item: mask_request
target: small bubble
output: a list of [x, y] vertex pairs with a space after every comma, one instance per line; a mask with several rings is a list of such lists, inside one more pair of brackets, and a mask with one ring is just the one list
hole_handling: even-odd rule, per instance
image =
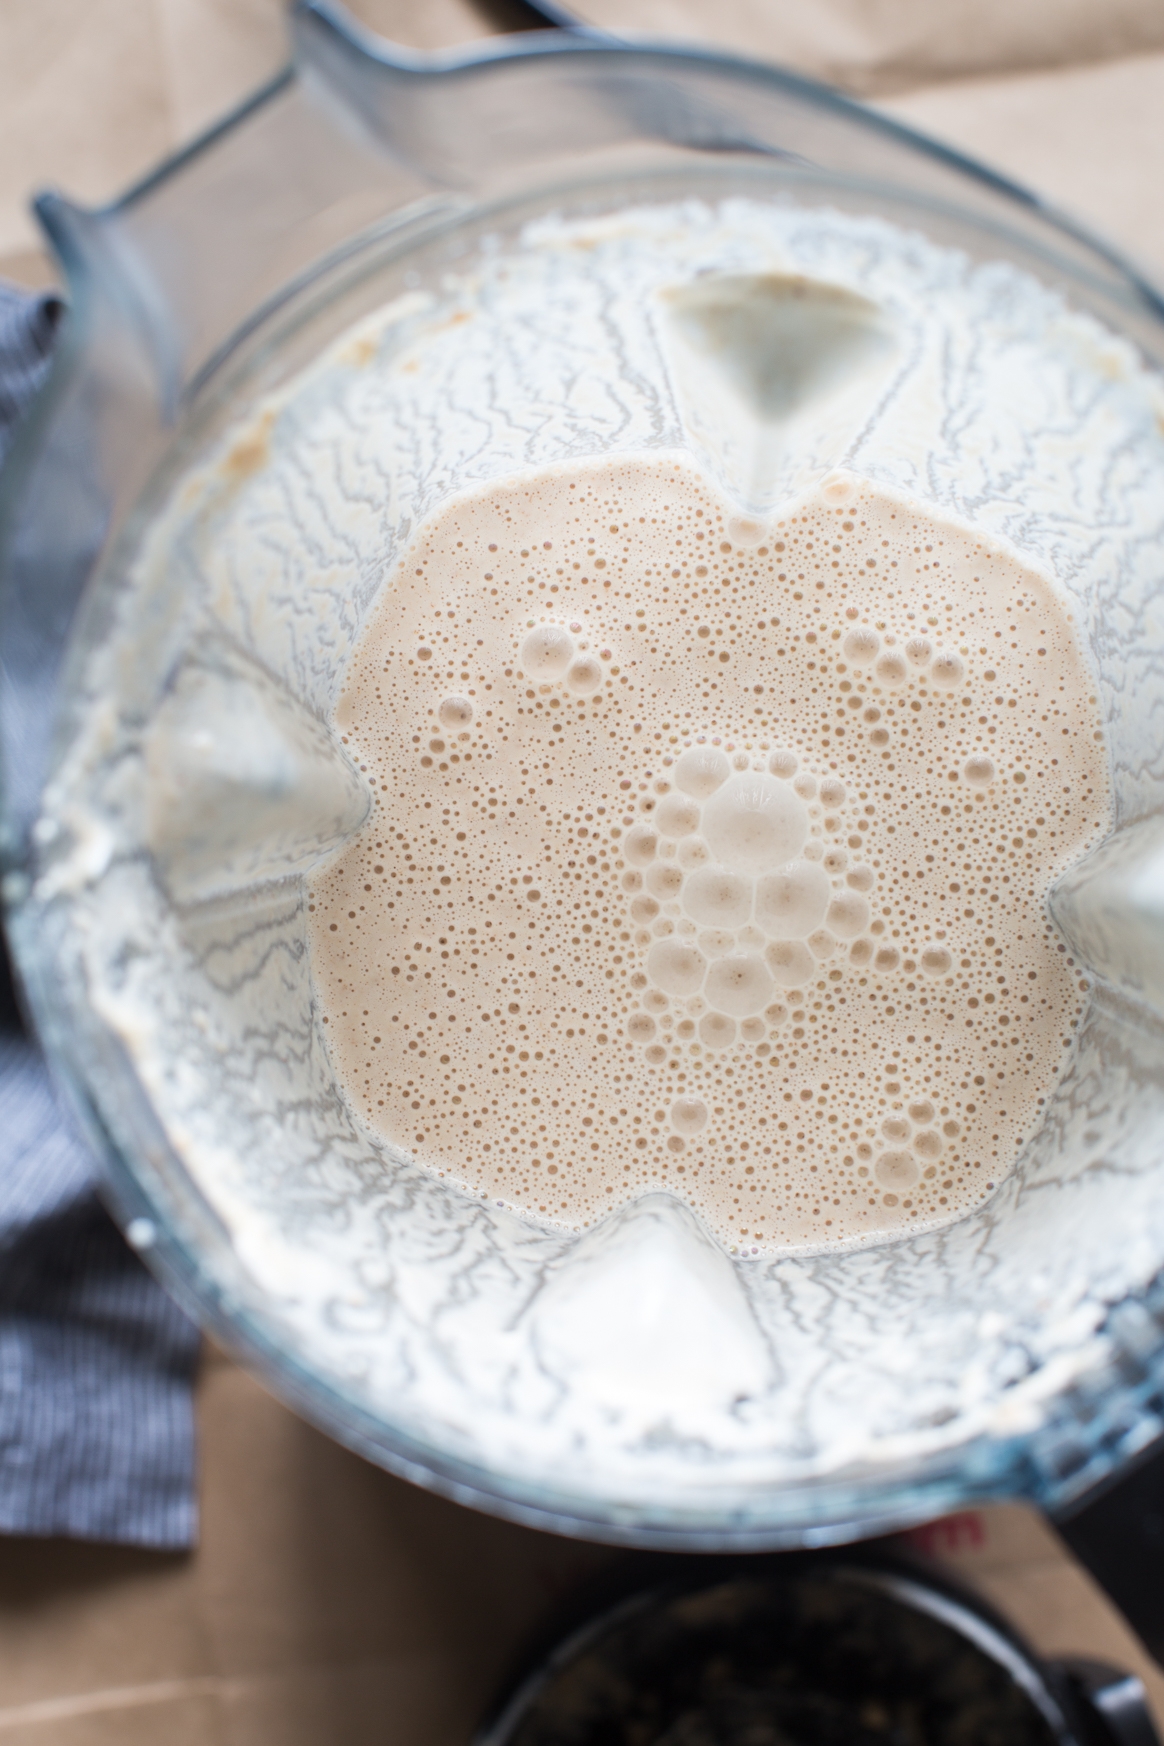
[[881, 648], [881, 639], [878, 633], [870, 627], [858, 627], [849, 631], [845, 636], [842, 643], [842, 650], [845, 660], [855, 666], [872, 666]]
[[669, 995], [693, 994], [701, 988], [707, 968], [705, 959], [694, 946], [673, 938], [668, 938], [656, 942], [648, 951], [646, 963], [647, 973], [657, 988]]
[[700, 1040], [707, 1048], [720, 1049], [730, 1046], [736, 1040], [737, 1028], [733, 1019], [716, 1011], [707, 1013], [699, 1022], [698, 1031]]
[[731, 929], [744, 925], [752, 914], [752, 881], [727, 869], [710, 866], [692, 872], [686, 879], [683, 889], [683, 906], [687, 915], [700, 925], [713, 928]]
[[534, 628], [524, 639], [520, 651], [521, 666], [528, 676], [535, 679], [552, 680], [563, 678], [575, 655], [575, 640], [563, 626], [545, 625]]
[[658, 846], [658, 834], [652, 827], [645, 825], [635, 825], [627, 834], [622, 843], [622, 856], [633, 867], [639, 868], [646, 867], [654, 860]]
[[443, 726], [451, 730], [464, 729], [470, 726], [474, 718], [474, 706], [469, 698], [458, 694], [446, 697], [440, 704], [437, 712], [438, 718]]
[[698, 829], [700, 821], [700, 809], [693, 799], [682, 793], [669, 793], [662, 798], [654, 812], [653, 821], [660, 834], [674, 840], [693, 834]]
[[900, 1191], [913, 1187], [920, 1179], [920, 1167], [910, 1151], [895, 1149], [884, 1152], [877, 1158], [873, 1168], [875, 1179], [884, 1187]]
[[676, 858], [680, 866], [686, 870], [690, 870], [704, 866], [710, 861], [710, 854], [702, 839], [696, 836], [687, 836], [680, 841], [676, 853]]
[[709, 1112], [705, 1103], [696, 1097], [682, 1097], [676, 1099], [670, 1107], [669, 1116], [670, 1123], [677, 1133], [691, 1137], [701, 1131], [707, 1123]]
[[974, 754], [966, 760], [962, 768], [962, 777], [969, 786], [976, 788], [987, 788], [994, 782], [996, 774], [995, 767], [991, 760], [984, 755]]
[[648, 892], [663, 902], [674, 900], [683, 888], [684, 876], [682, 869], [672, 862], [655, 861], [648, 869], [645, 875], [645, 882]]
[[801, 941], [777, 941], [766, 950], [765, 960], [775, 981], [782, 987], [794, 988], [808, 981], [814, 973], [815, 963], [806, 946]]
[[849, 940], [861, 933], [868, 927], [870, 919], [870, 907], [866, 898], [856, 891], [850, 890], [837, 894], [829, 905], [826, 916], [826, 924], [840, 939]]
[[890, 650], [882, 654], [874, 664], [874, 675], [878, 683], [888, 689], [895, 689], [905, 684], [909, 676], [908, 664], [904, 654], [896, 650]]
[[733, 775], [709, 800], [703, 810], [703, 836], [714, 857], [723, 864], [745, 873], [761, 873], [789, 862], [798, 855], [808, 837], [809, 819], [806, 807], [779, 781], [761, 772]]
[[701, 801], [713, 794], [727, 779], [731, 772], [729, 761], [723, 752], [714, 747], [691, 747], [677, 759], [673, 772], [676, 786], [694, 800]]
[[750, 548], [760, 545], [765, 538], [767, 530], [765, 523], [754, 517], [737, 515], [729, 518], [725, 530], [731, 543], [738, 546]]
[[769, 1003], [773, 991], [771, 974], [760, 959], [742, 955], [732, 955], [713, 962], [707, 974], [704, 992], [708, 1003], [719, 1012], [739, 1018], [758, 1013]]
[[943, 689], [952, 689], [961, 685], [965, 675], [965, 665], [961, 658], [953, 651], [943, 650], [934, 658], [930, 671], [930, 680], [935, 687]]
[[824, 922], [832, 891], [830, 879], [822, 866], [801, 860], [785, 871], [766, 876], [757, 882], [755, 911], [757, 924], [768, 934], [779, 939], [804, 939]]
[[566, 684], [569, 690], [579, 696], [590, 696], [599, 689], [603, 681], [603, 669], [598, 659], [592, 655], [584, 654], [572, 661], [566, 673]]

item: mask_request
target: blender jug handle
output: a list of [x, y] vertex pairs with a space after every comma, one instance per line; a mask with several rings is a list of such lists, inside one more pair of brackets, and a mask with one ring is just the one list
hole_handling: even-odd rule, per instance
[[1158, 1665], [1164, 1666], [1164, 1439], [1155, 1440], [1129, 1470], [1051, 1513], [1051, 1520], [1072, 1553], [1107, 1594]]

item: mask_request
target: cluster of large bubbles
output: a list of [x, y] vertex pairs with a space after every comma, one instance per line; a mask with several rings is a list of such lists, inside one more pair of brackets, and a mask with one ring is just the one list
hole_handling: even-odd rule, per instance
[[527, 677], [541, 683], [560, 683], [566, 691], [576, 697], [589, 697], [598, 690], [606, 677], [605, 663], [610, 661], [610, 650], [595, 653], [584, 635], [582, 622], [575, 621], [568, 626], [551, 623], [530, 626], [520, 648], [519, 659]]
[[[712, 1052], [774, 1040], [789, 1016], [788, 997], [803, 1001], [803, 990], [830, 961], [895, 971], [902, 954], [867, 934], [873, 920], [874, 869], [851, 855], [845, 841], [855, 825], [845, 784], [833, 774], [819, 779], [794, 752], [782, 748], [757, 757], [706, 742], [689, 745], [641, 799], [642, 817], [621, 837], [622, 881], [644, 968], [631, 976], [639, 1001], [627, 1018], [626, 1033], [655, 1067], [667, 1061], [668, 1050], [657, 1038], [661, 1017], [675, 1015], [674, 1042]], [[880, 1151], [863, 1141], [855, 1149], [891, 1207], [927, 1173], [932, 1180], [945, 1145], [962, 1131], [955, 1120], [933, 1128], [934, 1106], [924, 1100], [880, 1123]], [[669, 1149], [679, 1153], [708, 1120], [704, 1101], [686, 1096], [671, 1104]], [[922, 975], [946, 976], [954, 963], [949, 948], [933, 942], [919, 954]], [[874, 659], [881, 642], [875, 632], [850, 632], [845, 653]]]
[[716, 1047], [734, 1040], [735, 1022], [761, 1014], [781, 990], [803, 985], [842, 942], [852, 940], [869, 926], [873, 869], [861, 864], [851, 869], [843, 846], [826, 850], [817, 824], [824, 812], [831, 832], [840, 829], [846, 792], [841, 781], [800, 771], [796, 755], [778, 750], [763, 761], [739, 753], [735, 766], [717, 746], [692, 746], [678, 760], [670, 778], [659, 778], [647, 822], [633, 826], [620, 846], [628, 868], [622, 879], [638, 946], [646, 951], [645, 971], [654, 989], [671, 998], [702, 994], [717, 1019], [704, 1022], [702, 1041]]

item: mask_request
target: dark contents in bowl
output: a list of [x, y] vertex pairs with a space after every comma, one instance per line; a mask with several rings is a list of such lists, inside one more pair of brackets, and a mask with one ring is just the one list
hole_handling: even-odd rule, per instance
[[566, 1649], [510, 1712], [491, 1746], [507, 1746], [1053, 1746], [1058, 1733], [1006, 1668], [947, 1624], [908, 1603], [908, 1588], [894, 1593], [856, 1570], [825, 1570], [821, 1572], [739, 1578], [694, 1591], [638, 1597]]

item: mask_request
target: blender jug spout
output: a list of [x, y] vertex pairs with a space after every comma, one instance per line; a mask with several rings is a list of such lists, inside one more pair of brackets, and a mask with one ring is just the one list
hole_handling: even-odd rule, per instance
[[1153, 815], [1122, 828], [1059, 879], [1048, 900], [1051, 914], [1076, 959], [1094, 978], [1151, 1007], [1157, 1015], [1164, 1017], [1164, 816]]

